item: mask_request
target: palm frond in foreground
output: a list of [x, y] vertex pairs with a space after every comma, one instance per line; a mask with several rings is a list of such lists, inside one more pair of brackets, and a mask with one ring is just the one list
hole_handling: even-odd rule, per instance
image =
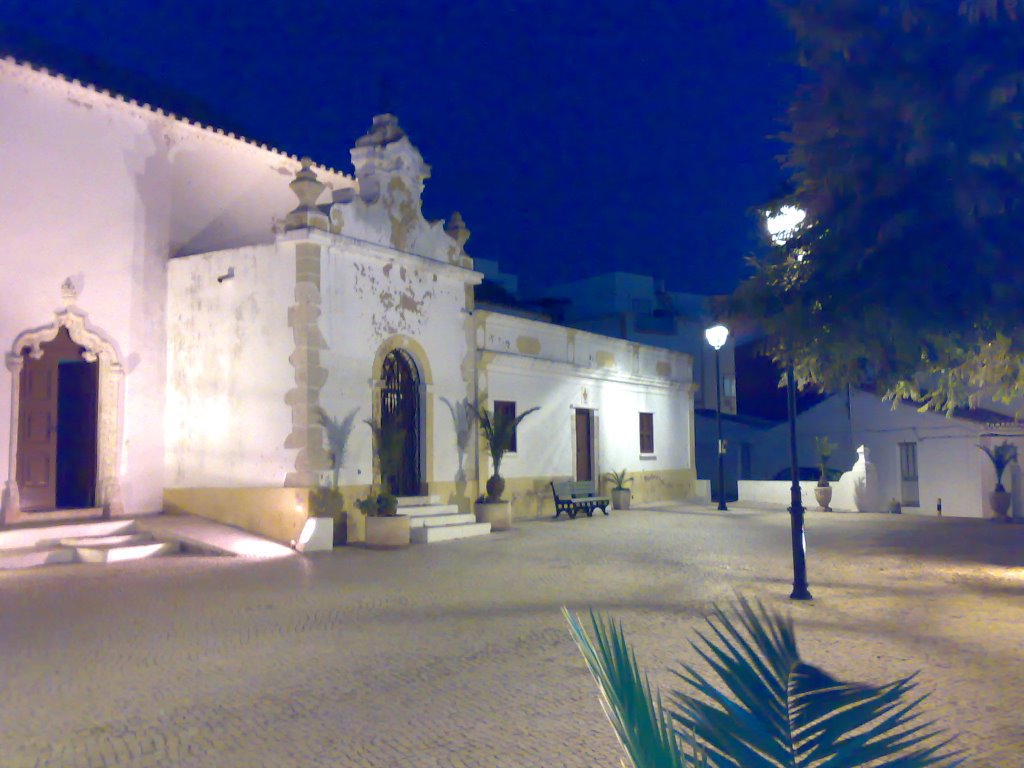
[[591, 612], [590, 618], [596, 640], [592, 643], [577, 616], [562, 608], [571, 632], [602, 694], [602, 706], [634, 768], [685, 768], [699, 764], [688, 759], [664, 709], [659, 694], [652, 694], [648, 679], [640, 673], [633, 653], [626, 642], [621, 627]]
[[704, 764], [717, 768], [949, 768], [962, 764], [932, 722], [920, 722], [922, 696], [914, 697], [914, 675], [880, 686], [842, 682], [800, 659], [792, 620], [741, 599], [732, 611], [715, 608], [708, 622], [710, 633], [698, 633], [701, 643], [690, 643], [720, 679], [713, 682], [688, 664], [676, 673], [688, 689], [673, 691], [667, 715], [658, 692], [652, 692], [646, 676], [642, 676], [620, 626], [591, 612], [592, 642], [577, 617], [565, 612], [573, 635], [602, 693], [605, 709], [634, 768], [674, 768]]

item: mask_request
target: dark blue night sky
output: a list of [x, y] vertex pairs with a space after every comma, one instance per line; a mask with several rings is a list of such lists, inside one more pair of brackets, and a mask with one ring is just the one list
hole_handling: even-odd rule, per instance
[[423, 205], [428, 218], [444, 218], [459, 209], [474, 234], [467, 247], [471, 255], [500, 260], [503, 270], [519, 273], [526, 287], [609, 270], [645, 272], [664, 278], [670, 288], [725, 293], [746, 273], [743, 258], [757, 243], [756, 221], [749, 211], [777, 191], [783, 178], [776, 159], [782, 147], [767, 137], [778, 132], [797, 78], [789, 34], [767, 2], [737, 0], [661, 2], [581, 2], [509, 0], [440, 3], [429, 0], [209, 3], [0, 0], [0, 41], [11, 52], [103, 86], [219, 124], [257, 140], [350, 172], [348, 149], [378, 111], [392, 110], [433, 169]]

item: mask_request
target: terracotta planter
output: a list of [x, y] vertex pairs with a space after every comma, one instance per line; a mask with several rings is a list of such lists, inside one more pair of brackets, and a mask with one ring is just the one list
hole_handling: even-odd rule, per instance
[[830, 505], [833, 492], [831, 486], [816, 486], [814, 489], [814, 494], [820, 509], [824, 511], [832, 511]]
[[410, 518], [406, 515], [396, 515], [392, 516], [366, 516], [365, 541], [367, 548], [392, 548], [408, 546], [410, 542]]
[[510, 501], [500, 501], [496, 502], [476, 502], [475, 507], [475, 515], [478, 523], [491, 523], [491, 531], [501, 531], [510, 529], [512, 525], [511, 505]]
[[989, 502], [994, 514], [994, 519], [1001, 522], [1009, 522], [1008, 511], [1011, 505], [1012, 498], [1010, 492], [997, 490], [990, 493], [989, 498]]
[[629, 510], [631, 501], [631, 491], [628, 489], [612, 489], [611, 492], [612, 506], [614, 510]]

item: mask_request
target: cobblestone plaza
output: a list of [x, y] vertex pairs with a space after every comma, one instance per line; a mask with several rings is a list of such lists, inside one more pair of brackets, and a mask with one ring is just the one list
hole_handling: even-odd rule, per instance
[[807, 529], [812, 603], [790, 603], [789, 520], [784, 511], [663, 505], [587, 519], [521, 522], [510, 532], [473, 540], [390, 551], [344, 548], [320, 555], [264, 561], [222, 557], [179, 557], [106, 566], [61, 566], [0, 574], [0, 767], [268, 766], [541, 768], [619, 766], [618, 746], [559, 608], [608, 610], [623, 621], [641, 662], [663, 688], [673, 684], [670, 668], [695, 656], [687, 645], [713, 601], [725, 602], [738, 592], [794, 614], [804, 657], [841, 677], [878, 682], [920, 669], [926, 714], [959, 733], [975, 767], [1024, 765], [1024, 527], [963, 520], [809, 512]]

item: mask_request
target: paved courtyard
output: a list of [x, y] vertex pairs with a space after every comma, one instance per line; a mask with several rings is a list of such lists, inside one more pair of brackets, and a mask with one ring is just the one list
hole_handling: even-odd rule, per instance
[[712, 603], [742, 593], [794, 613], [803, 653], [811, 662], [851, 679], [880, 681], [920, 669], [928, 714], [961, 733], [960, 744], [972, 752], [971, 766], [1020, 767], [1024, 758], [1024, 528], [979, 521], [809, 512], [809, 572], [813, 603], [791, 603], [788, 516], [784, 511], [667, 505], [588, 519], [524, 522], [510, 532], [477, 539], [379, 553], [351, 547], [320, 555], [262, 562], [228, 558], [187, 557], [108, 566], [65, 566], [0, 574], [0, 766], [269, 766], [541, 768], [619, 766], [618, 746], [559, 611], [561, 606], [607, 610], [624, 621], [641, 662], [664, 687], [676, 661], [693, 657], [686, 643]]

